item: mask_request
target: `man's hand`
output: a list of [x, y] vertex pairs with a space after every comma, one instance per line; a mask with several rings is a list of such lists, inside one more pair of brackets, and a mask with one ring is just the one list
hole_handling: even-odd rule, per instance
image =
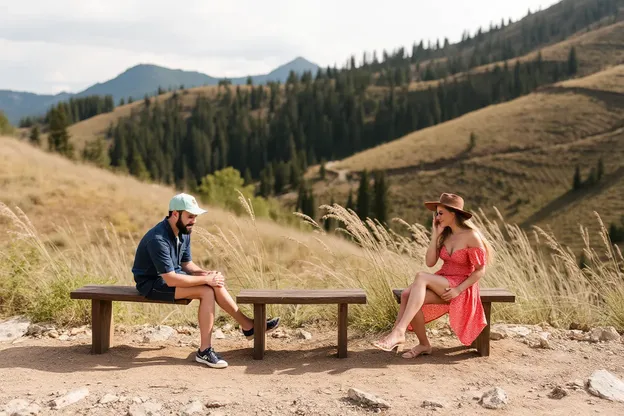
[[455, 287], [456, 288], [446, 288], [446, 291], [440, 296], [444, 301], [448, 302], [459, 295], [461, 293], [459, 289]]
[[212, 272], [206, 272], [206, 284], [207, 284], [213, 287], [223, 287], [225, 278], [224, 277], [220, 272], [214, 271], [210, 271]]

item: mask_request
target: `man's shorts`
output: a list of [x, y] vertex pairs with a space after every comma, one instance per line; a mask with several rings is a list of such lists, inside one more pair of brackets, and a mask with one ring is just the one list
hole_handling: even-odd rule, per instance
[[163, 278], [159, 276], [155, 280], [151, 290], [147, 293], [146, 298], [152, 300], [156, 300], [169, 302], [174, 303], [175, 299], [175, 287], [171, 287], [166, 284]]

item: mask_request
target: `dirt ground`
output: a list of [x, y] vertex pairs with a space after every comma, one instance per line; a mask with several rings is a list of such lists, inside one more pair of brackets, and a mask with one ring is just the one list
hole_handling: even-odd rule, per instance
[[[225, 339], [214, 340], [215, 349], [230, 363], [227, 369], [212, 369], [195, 362], [193, 356], [198, 335], [195, 329], [179, 330], [167, 340], [149, 342], [142, 334], [144, 328], [117, 328], [112, 349], [102, 355], [90, 355], [90, 333], [86, 332], [63, 340], [46, 336], [24, 336], [12, 342], [0, 343], [0, 416], [12, 400], [22, 399], [37, 406], [39, 414], [107, 415], [112, 414], [191, 414], [189, 404], [196, 400], [202, 404], [195, 414], [231, 415], [240, 414], [273, 415], [331, 415], [380, 413], [391, 415], [416, 414], [454, 415], [492, 414], [509, 415], [561, 415], [624, 414], [624, 404], [593, 396], [582, 386], [596, 370], [605, 369], [620, 379], [624, 377], [624, 344], [622, 340], [594, 343], [570, 340], [568, 331], [553, 332], [547, 348], [528, 345], [524, 336], [510, 336], [491, 343], [491, 356], [479, 357], [474, 350], [464, 348], [453, 335], [433, 335], [434, 350], [432, 355], [409, 360], [395, 354], [376, 350], [370, 344], [374, 337], [349, 333], [349, 356], [345, 359], [336, 358], [336, 332], [330, 328], [306, 328], [313, 338], [306, 340], [293, 330], [284, 329], [278, 337], [267, 335], [267, 350], [264, 360], [258, 361], [252, 359], [253, 342], [245, 340], [236, 330], [224, 331]], [[356, 404], [348, 398], [349, 388], [356, 388], [375, 395], [390, 404], [390, 408], [382, 410]], [[483, 393], [497, 386], [506, 392], [508, 401], [504, 408], [496, 410], [486, 409], [478, 400]], [[84, 399], [58, 410], [50, 406], [51, 401], [82, 387], [89, 390]], [[564, 387], [568, 394], [560, 399], [549, 398], [549, 393], [557, 386]], [[414, 345], [415, 337], [410, 332], [407, 345]], [[111, 403], [99, 403], [107, 394]], [[437, 403], [423, 406], [425, 401]]]

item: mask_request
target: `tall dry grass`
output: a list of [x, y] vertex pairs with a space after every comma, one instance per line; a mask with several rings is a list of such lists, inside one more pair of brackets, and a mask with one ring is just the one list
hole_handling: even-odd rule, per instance
[[[350, 306], [350, 322], [353, 328], [366, 332], [387, 329], [394, 321], [398, 308], [390, 289], [407, 285], [418, 270], [435, 271], [440, 265], [427, 269], [423, 261], [430, 235], [426, 227], [394, 219], [398, 231], [389, 230], [375, 221], [361, 221], [354, 212], [339, 205], [322, 206], [327, 216], [341, 225], [333, 232], [345, 238], [330, 236], [310, 218], [297, 214], [310, 228], [309, 239], [288, 233], [269, 239], [260, 231], [250, 202], [240, 198], [248, 214], [245, 218], [232, 216], [230, 224], [197, 230], [194, 245], [206, 253], [194, 249], [194, 257], [208, 257], [206, 267], [225, 271], [227, 284], [234, 295], [242, 288], [362, 288], [367, 292], [368, 304]], [[546, 232], [538, 228], [527, 234], [516, 225], [506, 224], [501, 217], [489, 221], [482, 213], [474, 220], [493, 247], [495, 256], [480, 284], [484, 287], [506, 287], [517, 295], [516, 304], [495, 304], [493, 320], [522, 323], [548, 322], [554, 326], [564, 327], [573, 322], [591, 325], [611, 325], [624, 330], [624, 259], [618, 248], [610, 243], [606, 229], [600, 221], [603, 245], [600, 249], [591, 248], [585, 228], [579, 231], [585, 242], [585, 266], [580, 268], [578, 259]], [[128, 254], [128, 246], [137, 243], [120, 237], [110, 225], [102, 224], [98, 230], [63, 228], [65, 246], [45, 244], [25, 215], [2, 204], [0, 212], [13, 231], [12, 243], [0, 251], [0, 304], [3, 315], [24, 313], [38, 320], [54, 321], [60, 324], [88, 323], [90, 303], [68, 299], [70, 290], [86, 283], [133, 284], [129, 271], [133, 260]], [[115, 319], [128, 322], [195, 323], [197, 304], [186, 306], [153, 305], [120, 303], [115, 305]], [[325, 305], [271, 305], [268, 313], [282, 316], [288, 325], [317, 321], [335, 322], [336, 308]], [[72, 243], [79, 234], [100, 232], [95, 244], [85, 246]], [[252, 313], [248, 305], [241, 305], [246, 312]]]

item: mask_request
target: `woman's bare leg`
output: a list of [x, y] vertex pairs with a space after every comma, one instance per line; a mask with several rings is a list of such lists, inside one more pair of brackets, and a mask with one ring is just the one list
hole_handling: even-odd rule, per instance
[[408, 298], [400, 318], [389, 335], [377, 343], [382, 348], [387, 349], [396, 344], [404, 343], [405, 339], [405, 334], [408, 324], [412, 321], [423, 306], [428, 291], [433, 292], [433, 294], [444, 293], [447, 287], [451, 287], [446, 279], [443, 276], [421, 272], [418, 272], [414, 281], [410, 286], [410, 292]]

